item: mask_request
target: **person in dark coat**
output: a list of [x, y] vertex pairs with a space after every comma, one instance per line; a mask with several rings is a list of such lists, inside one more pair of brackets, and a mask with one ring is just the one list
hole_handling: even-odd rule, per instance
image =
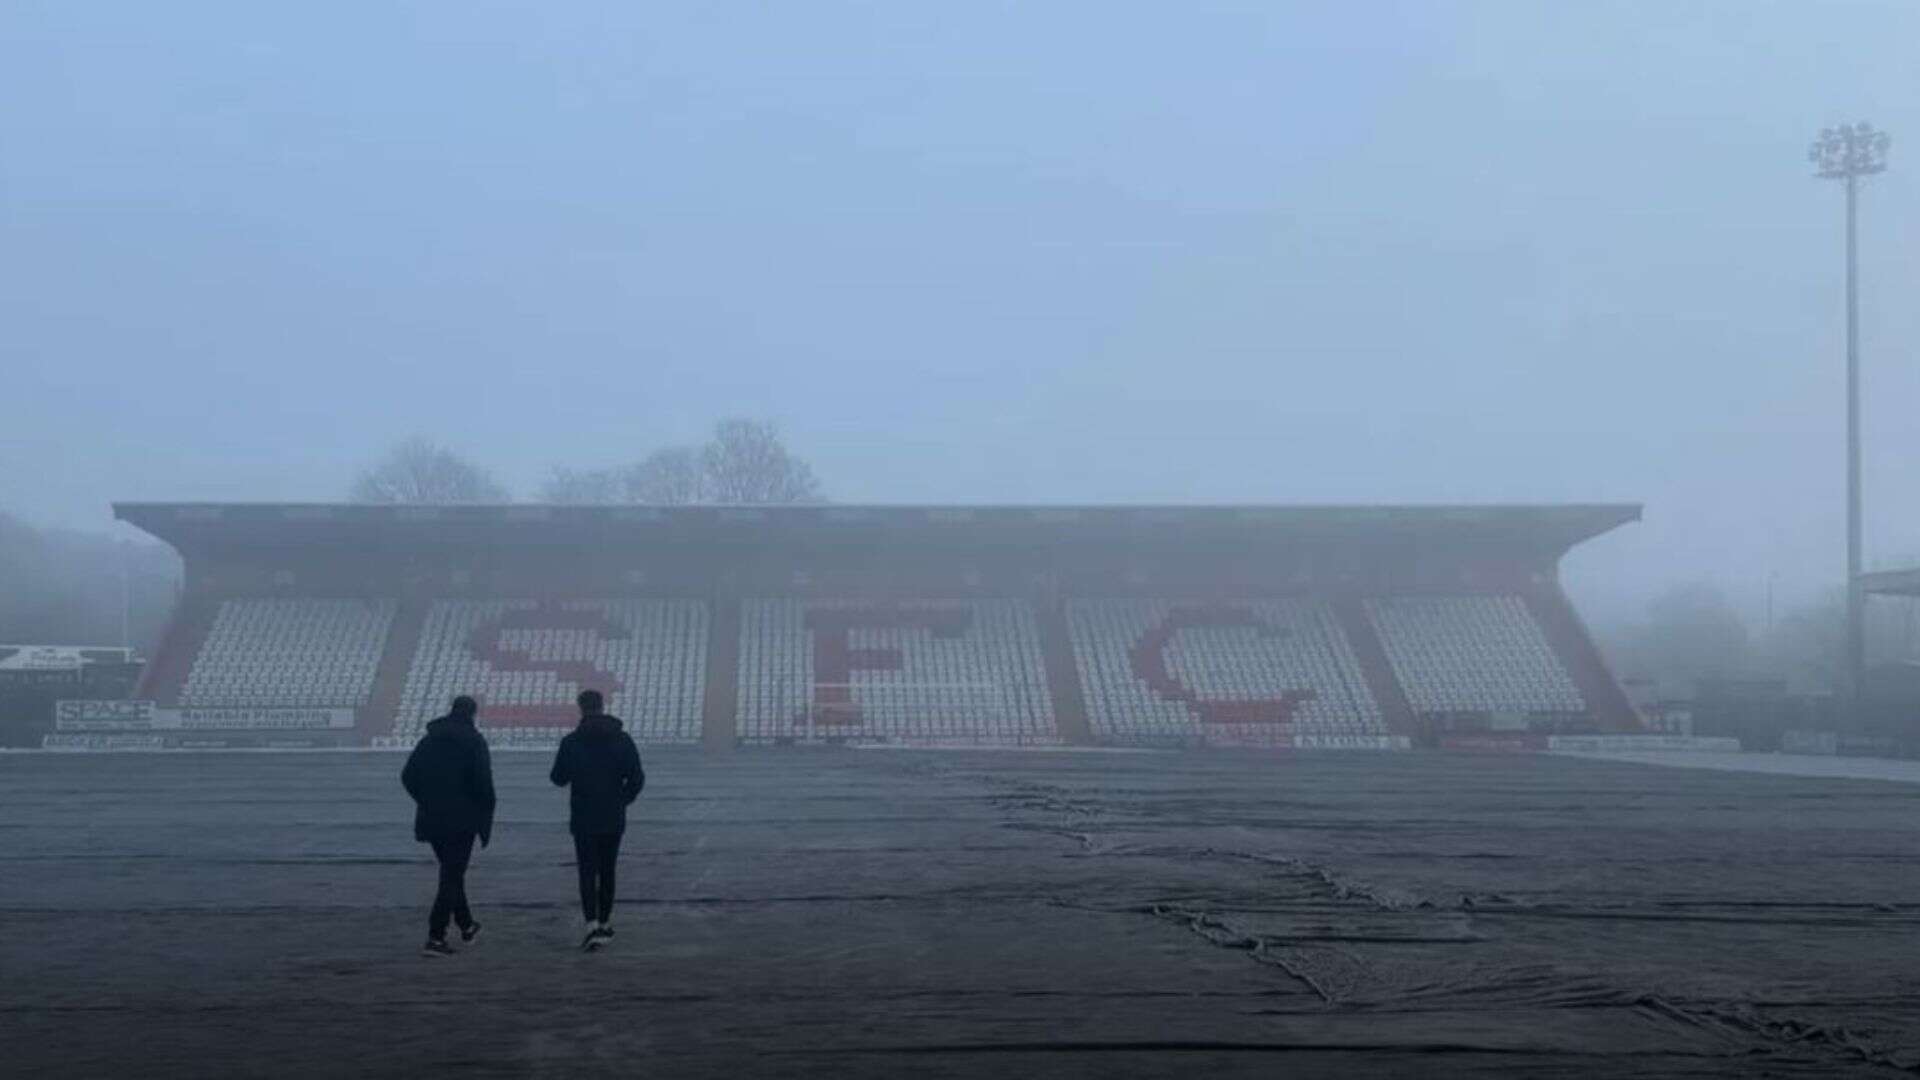
[[570, 786], [570, 830], [574, 839], [580, 898], [586, 927], [581, 949], [593, 952], [614, 937], [611, 922], [618, 854], [626, 823], [626, 810], [644, 788], [645, 774], [636, 745], [618, 718], [605, 714], [602, 694], [591, 689], [582, 691], [576, 700], [582, 717], [576, 728], [561, 740], [549, 778], [556, 786]]
[[474, 725], [478, 706], [472, 697], [461, 696], [454, 699], [447, 715], [431, 721], [402, 770], [401, 783], [416, 803], [415, 839], [431, 845], [439, 866], [438, 888], [429, 918], [429, 934], [422, 954], [432, 956], [452, 955], [446, 937], [450, 917], [458, 925], [462, 942], [473, 942], [481, 927], [472, 917], [463, 882], [476, 838], [483, 848], [489, 844], [496, 803], [487, 741]]

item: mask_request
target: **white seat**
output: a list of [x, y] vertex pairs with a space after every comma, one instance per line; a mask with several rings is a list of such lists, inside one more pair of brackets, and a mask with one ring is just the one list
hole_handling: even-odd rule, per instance
[[[530, 600], [437, 601], [428, 609], [418, 650], [402, 691], [395, 736], [417, 734], [427, 720], [442, 713], [453, 696], [466, 693], [480, 701], [480, 724], [493, 740], [505, 743], [551, 744], [571, 723], [574, 696], [585, 686], [565, 669], [568, 664], [583, 665], [599, 674], [585, 678], [606, 695], [608, 712], [621, 716], [636, 739], [646, 743], [687, 743], [699, 741], [706, 678], [707, 604], [696, 599], [584, 599], [549, 605]], [[493, 643], [497, 654], [484, 657], [474, 647]], [[540, 625], [543, 619], [571, 625]]]
[[[1038, 624], [1029, 604], [1013, 599], [968, 600], [910, 599], [884, 602], [827, 599], [763, 598], [743, 602], [738, 681], [740, 738], [750, 742], [873, 742], [907, 744], [1030, 745], [1059, 742], [1039, 646]], [[844, 648], [843, 674], [821, 671], [816, 660]], [[845, 641], [821, 639], [821, 632], [845, 635]], [[843, 619], [838, 629], [823, 631], [820, 627]]]
[[[1355, 654], [1325, 603], [1311, 600], [1274, 599], [1202, 603], [1169, 599], [1081, 599], [1067, 603], [1070, 635], [1094, 736], [1105, 742], [1175, 745], [1289, 745], [1299, 735], [1389, 734], [1367, 687]], [[1291, 708], [1273, 704], [1292, 696]]]
[[178, 700], [182, 706], [194, 708], [249, 707], [356, 707], [365, 703], [371, 692], [397, 605], [393, 600], [284, 599], [232, 599], [221, 604], [208, 635], [195, 657]]
[[1393, 597], [1367, 600], [1366, 607], [1394, 672], [1416, 714], [1475, 712], [1578, 714], [1586, 711], [1585, 701], [1521, 597], [1510, 595]]

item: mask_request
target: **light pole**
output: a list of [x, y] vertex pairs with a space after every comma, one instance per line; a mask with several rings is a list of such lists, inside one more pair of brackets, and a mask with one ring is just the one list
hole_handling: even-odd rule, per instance
[[1848, 514], [1847, 559], [1846, 698], [1850, 710], [1858, 702], [1864, 670], [1864, 633], [1863, 600], [1859, 580], [1862, 569], [1861, 468], [1856, 217], [1858, 179], [1885, 170], [1890, 138], [1864, 122], [1822, 130], [1808, 152], [1819, 178], [1844, 180], [1846, 225], [1847, 455]]
[[119, 545], [121, 580], [121, 596], [120, 643], [122, 647], [130, 647], [130, 619], [131, 597], [130, 572], [127, 541], [122, 540]]

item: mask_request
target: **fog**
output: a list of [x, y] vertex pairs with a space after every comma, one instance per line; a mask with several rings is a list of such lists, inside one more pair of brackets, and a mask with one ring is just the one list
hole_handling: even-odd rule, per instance
[[424, 432], [478, 459], [524, 496], [554, 464], [603, 465], [697, 438], [723, 415], [771, 417], [838, 502], [1645, 501], [1646, 519], [1575, 554], [1568, 583], [1590, 618], [1636, 612], [1667, 583], [1708, 579], [1756, 615], [1772, 578], [1784, 602], [1836, 583], [1842, 570], [1841, 192], [1810, 177], [1804, 149], [1821, 126], [1864, 119], [1895, 133], [1892, 170], [1865, 183], [1861, 237], [1869, 563], [1920, 556], [1920, 507], [1903, 497], [1906, 464], [1919, 449], [1920, 172], [1907, 151], [1920, 134], [1920, 8], [1912, 4], [1413, 4], [1315, 7], [1268, 4], [632, 5], [8, 5], [0, 46], [0, 508], [43, 526], [106, 528], [109, 499], [322, 500], [343, 497], [355, 468], [403, 436]]
[[[1425, 1075], [1742, 1077], [1920, 1072], [1920, 999], [1910, 970], [1920, 864], [1920, 602], [1845, 607], [1844, 193], [1807, 162], [1821, 130], [1864, 120], [1893, 135], [1890, 171], [1862, 180], [1858, 215], [1868, 567], [1920, 566], [1920, 501], [1907, 496], [1920, 415], [1920, 4], [1914, 1], [808, 2], [79, 3], [0, 2], [0, 880], [0, 1001], [15, 1069], [38, 1076], [409, 1076], [438, 1071], [808, 1077]], [[113, 502], [499, 502], [938, 504], [1641, 504], [1645, 515], [1575, 548], [1561, 586], [1536, 574], [1537, 542], [1631, 518], [1616, 506], [1542, 514], [808, 514], [200, 512]]]

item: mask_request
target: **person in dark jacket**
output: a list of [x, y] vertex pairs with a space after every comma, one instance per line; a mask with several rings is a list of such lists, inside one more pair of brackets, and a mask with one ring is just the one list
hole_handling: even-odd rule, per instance
[[549, 778], [556, 786], [570, 786], [570, 830], [574, 838], [580, 898], [586, 926], [581, 949], [593, 952], [614, 937], [611, 922], [618, 852], [626, 823], [626, 810], [644, 788], [645, 775], [637, 747], [619, 719], [604, 712], [604, 699], [598, 691], [587, 689], [576, 698], [581, 715], [578, 726], [561, 740]]
[[477, 704], [470, 696], [455, 697], [447, 715], [431, 721], [402, 770], [402, 784], [416, 804], [415, 839], [431, 845], [439, 865], [438, 887], [429, 918], [429, 933], [422, 954], [430, 956], [452, 955], [446, 936], [450, 917], [458, 926], [462, 942], [473, 942], [481, 927], [472, 917], [463, 883], [476, 838], [484, 849], [490, 840], [496, 801], [487, 742], [475, 726]]

